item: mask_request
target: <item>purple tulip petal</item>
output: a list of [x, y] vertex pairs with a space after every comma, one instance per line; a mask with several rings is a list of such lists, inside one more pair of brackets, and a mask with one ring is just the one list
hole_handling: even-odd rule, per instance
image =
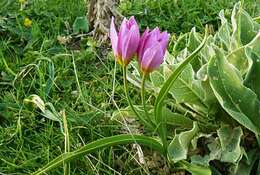
[[140, 39], [137, 53], [138, 55], [138, 59], [139, 63], [141, 63], [142, 55], [143, 57], [144, 49], [145, 45], [148, 38], [149, 33], [149, 29], [147, 28], [144, 32]]
[[164, 58], [164, 55], [166, 51], [169, 38], [169, 34], [166, 32], [162, 32], [162, 34], [157, 26], [156, 28], [149, 32], [148, 28], [143, 34], [140, 40], [138, 48], [138, 60], [142, 70], [144, 73], [148, 73], [159, 67], [162, 63]]
[[130, 60], [136, 52], [138, 47], [139, 39], [140, 41], [140, 35], [139, 30], [135, 25], [133, 26], [132, 26], [126, 37], [123, 38], [122, 47], [122, 57], [125, 63], [128, 64]]
[[151, 32], [151, 36], [157, 40], [160, 38], [160, 29], [158, 27], [154, 28]]
[[119, 56], [120, 55], [122, 55], [123, 39], [128, 34], [129, 30], [127, 27], [127, 20], [128, 19], [124, 18], [119, 30], [118, 37], [118, 44], [117, 48]]
[[143, 55], [146, 49], [147, 50], [149, 48], [151, 48], [157, 41], [157, 35], [154, 29], [152, 32], [151, 30], [151, 32], [147, 34], [143, 48], [143, 51], [141, 55], [143, 56]]
[[114, 22], [114, 17], [112, 17], [110, 28], [110, 37], [113, 51], [116, 57], [118, 54], [117, 48], [118, 42], [118, 37]]
[[161, 46], [159, 42], [158, 42], [154, 44], [153, 47], [147, 49], [144, 53], [141, 63], [141, 67], [144, 72], [148, 73], [157, 68], [158, 68], [163, 61], [163, 51]]
[[165, 53], [167, 48], [169, 38], [169, 34], [167, 32], [163, 32], [160, 37], [159, 43], [160, 41], [161, 44], [163, 49], [163, 53]]
[[135, 16], [131, 16], [129, 20], [128, 21], [128, 29], [132, 28], [130, 27], [134, 25], [138, 27], [138, 25], [134, 17]]

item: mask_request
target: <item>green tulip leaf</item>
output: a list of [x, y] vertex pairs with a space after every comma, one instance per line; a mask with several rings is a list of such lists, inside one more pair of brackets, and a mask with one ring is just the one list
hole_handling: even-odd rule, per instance
[[[253, 174], [254, 170], [255, 170], [254, 166], [257, 161], [259, 160], [260, 154], [259, 150], [255, 149], [248, 151], [243, 158], [239, 163], [236, 170], [235, 175], [248, 175]], [[259, 173], [260, 172], [256, 173], [259, 174]]]
[[153, 86], [156, 87], [160, 88], [164, 82], [164, 78], [162, 72], [162, 67], [164, 66], [161, 66], [160, 69], [153, 71], [155, 72], [150, 73], [150, 79]]
[[208, 68], [208, 73], [210, 81], [210, 84], [220, 104], [227, 113], [237, 121], [244, 126], [250, 130], [256, 133], [260, 133], [260, 103], [257, 96], [254, 92], [243, 85], [242, 78], [240, 72], [231, 64], [227, 61], [223, 53], [219, 48], [215, 48], [216, 55], [212, 57], [209, 63]]
[[258, 32], [260, 28], [260, 25], [253, 20], [247, 12], [242, 9], [242, 7], [241, 2], [238, 2], [234, 7], [232, 13], [231, 21], [232, 23], [232, 28], [233, 30], [231, 42], [232, 42], [232, 48], [235, 49], [240, 47], [240, 46], [248, 44], [256, 35]]
[[221, 19], [221, 26], [215, 36], [215, 40], [219, 43], [218, 45], [222, 46], [226, 50], [230, 50], [230, 42], [231, 38], [230, 33], [231, 35], [231, 29], [230, 25], [225, 17], [224, 12], [224, 10], [221, 10], [219, 14], [219, 18]]
[[256, 54], [260, 55], [260, 31], [254, 38], [247, 46], [247, 47], [251, 48], [253, 52], [258, 53]]
[[155, 120], [158, 126], [158, 131], [161, 138], [164, 146], [164, 150], [166, 151], [167, 147], [167, 134], [166, 129], [165, 120], [162, 115], [162, 109], [164, 104], [164, 100], [172, 87], [172, 86], [178, 77], [185, 68], [196, 56], [201, 50], [204, 46], [207, 40], [208, 36], [208, 28], [206, 27], [205, 35], [203, 40], [202, 42], [194, 52], [193, 52], [179, 65], [169, 77], [163, 85], [156, 99], [155, 104]]
[[[189, 34], [189, 37], [187, 45], [187, 48], [190, 53], [194, 51], [200, 45], [202, 40], [198, 33], [197, 34], [196, 30], [194, 26]], [[196, 72], [198, 70], [203, 63], [200, 61], [202, 61], [198, 54], [196, 59], [193, 59], [190, 63]]]
[[[203, 155], [195, 155], [191, 156], [191, 163], [203, 166], [210, 166], [210, 161], [217, 160], [221, 162], [227, 162], [236, 165], [238, 164], [242, 157], [244, 152], [242, 148], [240, 146], [242, 134], [242, 130], [240, 127], [232, 128], [231, 127], [227, 125], [223, 125], [220, 129], [217, 130], [217, 138], [213, 139], [212, 135], [206, 136], [208, 135], [203, 136], [208, 140], [207, 148], [208, 146], [209, 153], [202, 156]], [[198, 136], [196, 136], [192, 141], [196, 140]]]
[[247, 76], [245, 81], [245, 85], [251, 89], [257, 94], [258, 98], [260, 98], [260, 80], [258, 75], [260, 75], [260, 55], [259, 57], [256, 53], [252, 52], [251, 55], [252, 61], [253, 59], [253, 64]]
[[217, 100], [213, 92], [211, 87], [210, 86], [207, 70], [208, 66], [208, 64], [204, 64], [199, 70], [196, 75], [197, 79], [201, 81], [201, 84], [203, 91], [204, 96], [203, 94], [204, 99], [203, 100], [209, 107], [209, 111], [213, 112], [214, 110], [214, 113], [218, 105], [214, 105], [217, 103]]
[[192, 165], [193, 164], [204, 166], [209, 166], [209, 162], [213, 159], [208, 155], [203, 156], [199, 155], [193, 155], [191, 158]]
[[247, 47], [251, 49], [251, 54], [250, 58], [253, 62], [252, 66], [251, 67], [246, 76], [245, 83], [245, 85], [251, 89], [257, 94], [258, 98], [260, 98], [260, 80], [258, 75], [260, 75], [260, 32], [254, 39], [251, 43], [249, 43]]
[[194, 26], [191, 30], [190, 34], [189, 32], [189, 37], [187, 45], [189, 51], [192, 52], [199, 46], [202, 40], [198, 33], [197, 34], [196, 29]]
[[199, 130], [198, 125], [195, 121], [193, 124], [193, 128], [191, 130], [182, 132], [180, 134], [176, 134], [173, 139], [170, 143], [168, 147], [168, 157], [170, 160], [171, 161], [175, 162], [186, 159], [187, 157], [189, 145], [190, 145], [191, 141], [195, 136], [198, 132]]
[[[169, 92], [173, 96], [177, 103], [188, 103], [194, 105], [206, 106], [207, 105], [203, 104], [204, 94], [201, 84], [200, 80], [195, 80], [195, 74], [190, 64], [189, 63], [176, 80], [174, 84], [172, 86]], [[177, 65], [172, 65], [174, 66], [164, 66], [164, 76], [166, 80], [167, 80], [174, 71], [176, 69]]]
[[217, 132], [220, 141], [221, 147], [221, 160], [222, 162], [226, 162], [235, 163], [239, 161], [242, 157], [243, 152], [240, 146], [241, 136], [242, 138], [243, 133], [241, 128], [239, 127], [237, 127], [233, 129], [231, 127], [227, 126], [222, 126]]
[[173, 51], [174, 55], [176, 55], [185, 48], [187, 42], [188, 34], [189, 33], [185, 33], [185, 34], [180, 35], [174, 45]]
[[167, 124], [178, 127], [185, 128], [192, 128], [193, 126], [193, 121], [189, 118], [188, 117], [181, 114], [170, 111], [168, 108], [163, 108], [163, 117], [167, 119], [166, 120]]
[[37, 171], [31, 174], [32, 175], [38, 175], [45, 174], [49, 171], [56, 168], [61, 165], [65, 163], [73, 160], [79, 158], [79, 157], [98, 150], [98, 149], [105, 148], [109, 146], [112, 146], [120, 144], [125, 144], [136, 143], [150, 147], [162, 153], [162, 146], [160, 142], [159, 142], [155, 139], [149, 137], [138, 135], [115, 135], [117, 136], [113, 136], [100, 139], [87, 144], [77, 150], [62, 154]]
[[208, 167], [195, 164], [187, 162], [188, 161], [181, 161], [183, 162], [179, 163], [181, 167], [182, 168], [186, 170], [193, 175], [211, 175], [212, 173], [210, 168]]
[[232, 64], [240, 71], [241, 75], [245, 75], [249, 70], [252, 65], [252, 60], [250, 58], [250, 50], [246, 47], [241, 47], [237, 49], [230, 53], [227, 57], [228, 62]]

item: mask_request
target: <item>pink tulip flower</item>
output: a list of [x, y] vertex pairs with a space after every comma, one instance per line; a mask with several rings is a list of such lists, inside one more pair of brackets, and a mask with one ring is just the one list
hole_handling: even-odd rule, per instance
[[169, 38], [169, 34], [166, 32], [162, 32], [162, 34], [157, 26], [156, 28], [151, 31], [148, 30], [150, 29], [146, 29], [141, 38], [139, 43], [138, 50], [138, 59], [141, 69], [143, 73], [149, 73], [160, 66], [162, 64], [164, 56], [166, 51]]
[[118, 34], [115, 27], [114, 20], [113, 16], [112, 18], [110, 28], [110, 37], [112, 45], [112, 47], [116, 60], [122, 65], [126, 66], [137, 52], [139, 42], [140, 38], [140, 34], [138, 25], [133, 16], [128, 20], [125, 17], [121, 25]]

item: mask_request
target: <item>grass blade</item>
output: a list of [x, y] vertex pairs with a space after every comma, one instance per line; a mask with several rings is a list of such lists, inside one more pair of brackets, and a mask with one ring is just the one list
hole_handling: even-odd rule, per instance
[[103, 148], [110, 146], [121, 144], [125, 144], [136, 143], [147, 146], [151, 147], [151, 148], [160, 152], [163, 150], [162, 144], [158, 141], [157, 140], [150, 137], [138, 135], [115, 135], [117, 136], [106, 137], [90, 143], [72, 152], [65, 153], [59, 156], [37, 171], [31, 174], [32, 175], [39, 175], [51, 170], [61, 165], [61, 164], [66, 163], [75, 159], [81, 156], [97, 150]]
[[[62, 113], [64, 128], [64, 145], [65, 143], [64, 147], [65, 147], [64, 153], [68, 153], [70, 152], [70, 148], [69, 133], [68, 128], [66, 115], [64, 110], [63, 109]], [[64, 166], [64, 175], [70, 175], [70, 164], [68, 163], [64, 163], [63, 168]]]

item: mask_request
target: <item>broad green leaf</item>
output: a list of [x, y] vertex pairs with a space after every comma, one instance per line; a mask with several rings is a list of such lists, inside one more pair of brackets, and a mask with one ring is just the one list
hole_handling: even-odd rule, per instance
[[247, 76], [245, 81], [245, 85], [256, 93], [258, 98], [260, 98], [260, 77], [259, 79], [260, 71], [260, 53], [259, 56], [254, 52], [252, 52], [251, 55], [251, 59], [253, 60], [253, 64]]
[[186, 47], [187, 40], [188, 36], [188, 33], [187, 33], [180, 35], [177, 40], [175, 44], [174, 45], [173, 51], [174, 55], [176, 55]]
[[212, 173], [210, 168], [208, 167], [201, 166], [193, 164], [189, 164], [191, 165], [187, 166], [186, 170], [192, 174], [193, 175], [211, 175]]
[[[128, 106], [128, 107], [114, 111], [111, 116], [111, 120], [120, 120], [118, 121], [125, 119], [130, 120], [130, 121], [134, 119], [135, 118], [135, 114], [132, 110], [130, 106]], [[135, 108], [137, 112], [141, 114], [141, 115], [145, 115], [143, 108], [143, 106], [141, 105], [134, 105]], [[146, 107], [150, 115], [151, 112], [151, 116], [149, 116], [153, 119], [151, 120], [154, 120], [154, 117], [152, 112], [151, 111], [153, 107], [154, 106], [148, 105]]]
[[[197, 34], [196, 30], [194, 26], [189, 34], [189, 37], [187, 45], [188, 50], [190, 53], [194, 51], [200, 44], [202, 40], [198, 33]], [[192, 60], [190, 63], [196, 72], [200, 67], [202, 65], [203, 65], [202, 61], [198, 54], [196, 59]]]
[[179, 164], [183, 167], [182, 168], [184, 169], [191, 173], [193, 175], [211, 175], [212, 173], [210, 168], [205, 166], [202, 166], [191, 163], [184, 161]]
[[221, 149], [221, 145], [219, 139], [220, 138], [215, 138], [215, 140], [207, 145], [207, 146], [210, 152], [209, 155], [210, 160], [209, 158], [208, 162], [212, 160], [221, 160], [221, 153], [222, 153]]
[[[212, 141], [211, 142], [212, 138], [207, 140], [210, 141], [207, 146], [209, 150], [209, 153], [203, 156], [201, 155], [195, 155], [191, 156], [191, 163], [204, 166], [209, 166], [210, 161], [215, 160], [220, 160], [221, 158], [221, 152], [222, 154], [219, 138], [216, 138]], [[192, 140], [192, 145], [194, 141], [194, 140], [198, 139], [197, 136]]]
[[[251, 42], [246, 45], [235, 50], [230, 53], [227, 57], [228, 61], [232, 64], [240, 71], [242, 75], [244, 75], [249, 72], [249, 70], [250, 68], [252, 72], [257, 66], [257, 59], [255, 59], [255, 54], [254, 54], [251, 52], [257, 53], [260, 57], [260, 33], [258, 33]], [[253, 61], [254, 63], [253, 67], [252, 68]], [[256, 73], [255, 75], [257, 75]], [[248, 78], [248, 75], [247, 76]]]
[[[207, 40], [204, 48], [202, 48], [201, 52], [199, 54], [202, 60], [201, 66], [205, 65], [209, 60], [212, 56], [213, 54], [214, 56], [214, 51], [211, 46], [215, 41], [214, 37], [211, 35], [210, 35]], [[200, 69], [199, 67], [198, 71]]]
[[174, 126], [175, 126], [179, 127], [178, 126], [182, 128], [192, 128], [193, 126], [193, 121], [189, 118], [188, 117], [178, 113], [175, 113], [171, 111], [167, 108], [163, 108], [163, 117], [167, 118], [166, 119], [167, 124]]
[[208, 68], [208, 73], [210, 81], [210, 84], [220, 104], [227, 113], [241, 124], [250, 130], [256, 133], [260, 133], [260, 103], [255, 93], [251, 90], [245, 87], [242, 82], [242, 78], [239, 72], [232, 64], [228, 63], [223, 53], [219, 48], [215, 48], [216, 55], [212, 57], [209, 63]]
[[[192, 104], [201, 105], [203, 106], [203, 102], [204, 96], [203, 90], [201, 86], [200, 81], [196, 80], [195, 79], [195, 74], [190, 64], [189, 63], [176, 80], [174, 84], [172, 86], [170, 90], [170, 95], [171, 93], [177, 103], [188, 103]], [[164, 66], [164, 76], [166, 80], [170, 77], [169, 76], [174, 72], [174, 70], [179, 66], [176, 65], [172, 66]]]
[[180, 134], [176, 134], [171, 142], [168, 147], [168, 157], [170, 160], [171, 161], [176, 162], [181, 160], [185, 160], [187, 157], [189, 145], [190, 145], [191, 141], [197, 133], [199, 129], [197, 123], [195, 122], [193, 123], [193, 127], [191, 130], [182, 132]]
[[237, 167], [237, 169], [235, 173], [235, 175], [251, 175], [255, 169], [254, 166], [256, 161], [259, 160], [259, 156], [260, 156], [259, 150], [254, 149], [252, 150], [251, 150], [247, 153], [245, 154], [247, 155], [243, 157], [243, 158], [239, 163]]
[[76, 159], [82, 156], [87, 154], [98, 150], [99, 149], [105, 148], [111, 146], [122, 144], [127, 144], [136, 143], [147, 146], [162, 153], [163, 154], [162, 150], [163, 150], [161, 143], [154, 139], [153, 138], [139, 135], [117, 135], [115, 136], [114, 136], [103, 138], [87, 144], [84, 146], [78, 149], [77, 150], [62, 154], [41, 168], [37, 171], [31, 174], [32, 175], [36, 175], [45, 174], [49, 171], [63, 164]]
[[[172, 126], [175, 127], [187, 128], [189, 129], [193, 127], [193, 120], [192, 120], [188, 117], [181, 114], [170, 111], [168, 108], [164, 108], [163, 111], [163, 115], [166, 119], [166, 123], [172, 127]], [[130, 107], [126, 107], [128, 108], [121, 109], [117, 111], [113, 112], [112, 116], [111, 117], [112, 120], [121, 120], [127, 118], [127, 120], [133, 120], [133, 119], [135, 115], [133, 111], [132, 111]], [[151, 116], [152, 121], [154, 121], [154, 115], [153, 106], [147, 106], [148, 111], [150, 118]], [[137, 106], [135, 105], [136, 110], [142, 115], [145, 115], [143, 108], [143, 106]]]
[[47, 118], [51, 120], [60, 122], [61, 120], [61, 119], [57, 117], [54, 113], [47, 109], [46, 110], [42, 112], [42, 115]]
[[231, 31], [230, 24], [229, 24], [224, 15], [224, 10], [221, 10], [219, 14], [219, 16], [221, 20], [221, 25], [215, 36], [214, 36], [216, 41], [220, 43], [217, 45], [219, 45], [223, 48], [225, 48], [225, 50], [230, 50], [230, 45], [231, 35], [230, 37]]
[[[127, 76], [127, 80], [135, 86], [139, 88], [141, 88], [141, 83], [140, 76], [138, 76], [135, 74], [128, 74]], [[145, 87], [146, 85], [146, 90], [152, 91], [156, 93], [157, 94], [158, 94], [160, 89], [159, 87], [155, 87], [151, 82], [147, 81]]]
[[198, 71], [196, 75], [197, 78], [202, 81], [206, 81], [208, 79], [207, 70], [208, 64], [205, 64], [202, 66], [201, 67]]
[[235, 4], [235, 5], [232, 12], [231, 23], [232, 21], [232, 27], [233, 31], [231, 40], [232, 44], [232, 48], [235, 49], [247, 44], [248, 43], [253, 39], [259, 30], [260, 29], [260, 25], [253, 20], [248, 14], [248, 13], [243, 10], [241, 4], [241, 2], [239, 2]]
[[167, 51], [166, 52], [164, 58], [166, 63], [170, 65], [174, 64], [175, 58], [174, 56]]
[[208, 137], [207, 141], [208, 140], [209, 144], [207, 145], [208, 147], [209, 153], [203, 156], [199, 155], [193, 155], [191, 158], [191, 163], [196, 164], [204, 166], [209, 166], [210, 161], [214, 160], [218, 160], [222, 162], [226, 162], [234, 164], [237, 164], [240, 160], [241, 159], [243, 154], [243, 150], [240, 146], [241, 139], [242, 135], [242, 129], [239, 127], [234, 128], [234, 129], [227, 125], [223, 125], [220, 129], [217, 130], [217, 135], [218, 137], [213, 140], [212, 141], [212, 137]]
[[203, 101], [207, 104], [208, 104], [209, 108], [209, 112], [212, 111], [210, 112], [216, 111], [217, 106], [214, 104], [217, 103], [217, 100], [213, 92], [211, 87], [210, 86], [207, 70], [208, 66], [208, 64], [204, 64], [199, 70], [197, 73], [196, 77], [201, 81], [201, 85], [203, 89], [204, 97]]
[[258, 53], [256, 54], [260, 55], [260, 32], [258, 32], [258, 33], [254, 38], [247, 46], [247, 47], [251, 48], [253, 52]]
[[111, 120], [122, 120], [124, 118], [130, 117], [134, 116], [134, 114], [130, 107], [129, 106], [126, 108], [117, 110], [112, 113]]
[[198, 33], [197, 34], [196, 29], [194, 26], [191, 30], [191, 33], [190, 31], [187, 45], [189, 51], [192, 52], [199, 46], [202, 40]]
[[163, 66], [161, 66], [160, 69], [153, 71], [155, 72], [150, 73], [150, 78], [152, 85], [159, 88], [163, 85], [164, 81], [164, 77], [162, 73]]
[[166, 81], [160, 90], [155, 102], [155, 120], [158, 125], [159, 125], [158, 128], [159, 136], [161, 137], [164, 147], [165, 152], [167, 148], [167, 136], [166, 129], [165, 120], [162, 115], [162, 109], [164, 104], [163, 102], [170, 90], [175, 81], [188, 64], [192, 61], [201, 50], [204, 46], [207, 40], [208, 34], [208, 29], [206, 28], [205, 34], [204, 38], [202, 42], [197, 49], [188, 56], [175, 70]]
[[[173, 97], [176, 101], [176, 103], [183, 103], [193, 109], [193, 110], [207, 114], [208, 112], [208, 106], [205, 102], [204, 91], [200, 81], [195, 79], [195, 74], [191, 65], [189, 63], [187, 66], [176, 80], [169, 92]], [[164, 68], [164, 76], [166, 80], [174, 71], [178, 66], [176, 65], [170, 65], [166, 66], [166, 65], [162, 68]]]
[[193, 165], [194, 164], [204, 166], [209, 166], [209, 162], [211, 161], [211, 157], [208, 155], [203, 156], [199, 155], [195, 155], [191, 157], [191, 161]]
[[241, 8], [240, 11], [240, 31], [241, 29], [240, 37], [241, 41], [244, 45], [250, 42], [256, 35], [259, 31], [260, 27], [260, 25], [254, 21], [246, 11]]
[[232, 64], [239, 70], [242, 75], [245, 75], [249, 70], [252, 65], [252, 60], [249, 58], [251, 53], [249, 49], [246, 49], [248, 48], [244, 46], [237, 49], [230, 53], [227, 57], [228, 62]]
[[198, 140], [202, 138], [206, 140], [206, 139], [210, 139], [212, 136], [212, 132], [211, 134], [207, 134], [202, 132], [201, 131], [200, 129], [200, 133], [199, 133], [193, 138], [191, 142], [192, 146], [192, 149], [197, 149], [199, 145], [198, 144]]
[[[51, 110], [46, 109], [43, 113], [44, 117], [46, 113], [47, 114], [46, 118], [47, 117], [49, 116], [50, 118], [48, 119], [51, 119], [55, 121], [61, 121], [61, 118], [59, 114], [54, 107], [52, 103], [49, 102], [45, 103], [45, 106]], [[49, 112], [46, 112], [47, 111]], [[50, 114], [51, 113], [53, 114]]]
[[86, 17], [77, 17], [74, 22], [73, 25], [73, 31], [74, 33], [87, 32], [89, 31], [89, 25]]
[[233, 8], [231, 18], [232, 29], [231, 44], [231, 49], [235, 49], [241, 47], [242, 45], [240, 38], [240, 32], [239, 19], [238, 21], [239, 17], [239, 10], [241, 7], [240, 8], [241, 3], [239, 2], [238, 4], [237, 2]]
[[240, 146], [240, 143], [242, 135], [243, 135], [242, 130], [240, 127], [237, 127], [233, 129], [231, 127], [227, 126], [222, 126], [217, 132], [220, 141], [221, 147], [221, 161], [224, 162], [236, 163], [237, 162], [241, 159], [243, 152]]
[[250, 58], [253, 62], [253, 63], [247, 75], [246, 74], [245, 85], [251, 89], [257, 94], [259, 100], [260, 96], [260, 80], [258, 75], [260, 75], [260, 31], [257, 36], [246, 46], [251, 49], [251, 54]]
[[187, 48], [186, 48], [181, 51], [179, 53], [176, 57], [176, 59], [174, 61], [175, 65], [176, 64], [183, 61], [184, 59], [185, 61], [185, 57], [186, 59], [189, 54], [190, 54]]
[[212, 175], [222, 175], [219, 171], [219, 170], [214, 167], [215, 166], [210, 166], [211, 172], [212, 170]]
[[[24, 99], [24, 102], [27, 103], [31, 103], [41, 110], [41, 114], [45, 117], [51, 120], [61, 122], [61, 118], [60, 120], [58, 112], [55, 109], [53, 105], [50, 103], [45, 103], [38, 95], [32, 94], [34, 95], [30, 95], [28, 98]], [[49, 108], [51, 109], [48, 109]]]
[[44, 101], [37, 95], [33, 94], [28, 97], [29, 98], [24, 99], [24, 102], [27, 103], [31, 103], [41, 110], [43, 113], [46, 109], [46, 107]]

